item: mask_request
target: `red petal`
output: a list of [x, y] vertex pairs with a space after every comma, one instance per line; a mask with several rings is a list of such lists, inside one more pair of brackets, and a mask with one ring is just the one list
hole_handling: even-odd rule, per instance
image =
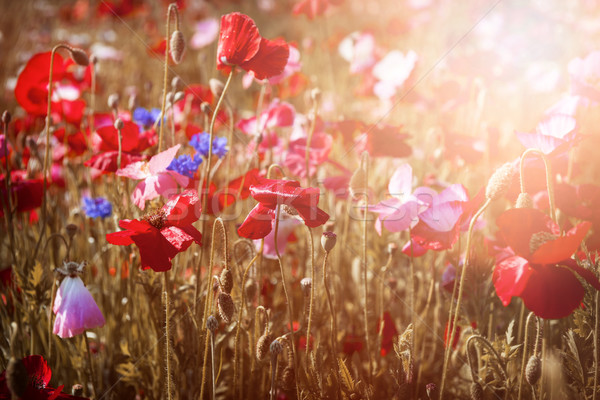
[[[124, 126], [121, 131], [122, 141], [122, 152], [139, 153], [148, 148], [150, 144], [147, 137], [140, 134], [139, 126], [135, 123], [130, 121], [124, 121]], [[113, 125], [109, 125], [97, 129], [96, 133], [102, 138], [102, 142], [100, 146], [100, 151], [105, 151], [118, 150], [118, 131]]]
[[[49, 78], [49, 74], [51, 55], [51, 51], [35, 54], [28, 62], [23, 70], [19, 75], [15, 88], [15, 97], [19, 104], [29, 113], [35, 115], [46, 115], [47, 111], [47, 99], [48, 93], [47, 89]], [[64, 73], [63, 58], [59, 53], [55, 53], [53, 67], [53, 81], [57, 81], [61, 80]]]
[[250, 187], [250, 191], [254, 199], [266, 205], [273, 206], [270, 208], [275, 208], [275, 205], [280, 204], [292, 205], [292, 203], [302, 192], [300, 185], [297, 181], [287, 180], [283, 180], [265, 179], [261, 184]]
[[296, 207], [295, 208], [300, 216], [304, 221], [307, 226], [313, 228], [325, 224], [329, 218], [329, 215], [318, 207]]
[[267, 207], [260, 203], [252, 209], [242, 224], [238, 229], [238, 234], [243, 237], [250, 239], [261, 239], [268, 235], [272, 228], [272, 221], [275, 217], [275, 210]]
[[35, 377], [41, 380], [44, 384], [44, 386], [48, 385], [51, 379], [51, 371], [47, 364], [46, 360], [40, 355], [31, 355], [22, 359], [24, 365], [29, 377]]
[[[180, 227], [172, 226], [166, 227], [161, 229], [161, 234], [168, 240], [170, 244], [174, 246], [178, 253], [186, 250], [194, 241], [201, 245], [201, 236], [200, 232], [196, 230], [193, 226], [190, 225], [186, 227]], [[188, 233], [189, 231], [193, 236]]]
[[[95, 169], [99, 170], [105, 173], [111, 172], [115, 172], [119, 169], [117, 165], [118, 155], [118, 151], [107, 151], [94, 156], [83, 164]], [[127, 153], [122, 153], [121, 160], [122, 168], [134, 162], [140, 161], [144, 161], [146, 157]]]
[[593, 272], [578, 265], [576, 261], [572, 259], [567, 260], [563, 261], [559, 264], [569, 268], [576, 273], [581, 277], [586, 280], [589, 284], [597, 290], [600, 290], [600, 282], [596, 276]]
[[504, 259], [496, 264], [493, 275], [493, 282], [497, 294], [504, 306], [508, 305], [513, 297], [520, 297], [534, 271], [530, 268], [527, 260], [518, 256], [513, 256]]
[[199, 197], [196, 190], [188, 190], [170, 199], [163, 207], [163, 211], [166, 211], [166, 223], [175, 226], [186, 226], [191, 224], [199, 219], [201, 212], [201, 206]]
[[135, 231], [125, 230], [106, 234], [106, 240], [110, 243], [116, 245], [130, 245], [134, 243], [132, 239], [131, 240], [131, 235], [135, 233]]
[[233, 65], [240, 65], [254, 57], [259, 50], [261, 39], [259, 32], [253, 20], [248, 16], [237, 12], [221, 16], [221, 26], [217, 51], [217, 69], [228, 69]]
[[547, 242], [541, 245], [530, 258], [531, 262], [537, 264], [553, 264], [566, 259], [570, 258], [580, 245], [583, 239], [591, 227], [591, 223], [586, 221], [579, 224], [570, 230], [566, 235]]
[[547, 215], [537, 209], [523, 208], [507, 210], [497, 218], [496, 223], [500, 229], [500, 233], [508, 245], [514, 250], [516, 254], [529, 259], [531, 255], [530, 248], [530, 241], [532, 236], [537, 233], [542, 232], [558, 233], [555, 225]]
[[244, 70], [253, 72], [256, 79], [260, 80], [272, 77], [282, 73], [287, 63], [289, 56], [289, 46], [284, 40], [280, 39], [272, 41], [264, 38], [262, 38], [260, 42], [260, 46], [258, 51], [254, 57], [240, 65]]
[[556, 319], [565, 317], [571, 314], [580, 304], [583, 299], [585, 292], [582, 285], [572, 271], [566, 268], [542, 265], [537, 267], [534, 271], [521, 295], [526, 307], [539, 317], [549, 319]]

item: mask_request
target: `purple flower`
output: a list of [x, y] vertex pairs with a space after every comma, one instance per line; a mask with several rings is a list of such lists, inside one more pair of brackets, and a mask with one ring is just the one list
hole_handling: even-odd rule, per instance
[[145, 108], [139, 107], [134, 110], [132, 118], [134, 122], [143, 127], [149, 127], [153, 125], [156, 121], [160, 119], [161, 110], [157, 108], [154, 108], [150, 110], [146, 110]]
[[195, 173], [198, 169], [203, 160], [199, 154], [195, 154], [193, 157], [190, 155], [182, 155], [172, 160], [171, 164], [167, 167], [167, 171], [168, 170], [174, 171], [191, 179], [193, 178]]
[[91, 218], [97, 218], [99, 217], [104, 218], [110, 216], [112, 212], [112, 204], [106, 199], [102, 197], [93, 198], [87, 197], [83, 197], [83, 209], [86, 215]]

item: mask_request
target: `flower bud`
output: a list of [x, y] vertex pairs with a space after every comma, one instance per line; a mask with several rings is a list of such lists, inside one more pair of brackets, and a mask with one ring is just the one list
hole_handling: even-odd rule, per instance
[[120, 96], [116, 93], [114, 93], [110, 95], [109, 96], [107, 100], [107, 101], [109, 108], [114, 109], [118, 109], [118, 103], [119, 105]]
[[321, 90], [317, 88], [313, 88], [315, 89], [312, 89], [310, 95], [311, 95], [311, 99], [315, 102], [319, 102], [321, 100], [322, 94]]
[[541, 360], [537, 355], [532, 355], [529, 359], [526, 367], [525, 374], [527, 382], [531, 385], [535, 385], [538, 381], [541, 375], [542, 365]]
[[503, 196], [506, 192], [510, 186], [515, 175], [515, 169], [511, 163], [506, 163], [498, 168], [491, 177], [488, 182], [486, 189], [486, 198], [490, 200], [496, 200]]
[[200, 107], [202, 112], [206, 115], [209, 116], [210, 116], [211, 112], [211, 108], [209, 103], [205, 102], [202, 102]]
[[527, 193], [520, 193], [517, 199], [515, 207], [518, 208], [533, 208], [534, 205], [532, 197]]
[[5, 125], [6, 124], [10, 123], [12, 117], [11, 113], [7, 110], [5, 110], [2, 115], [2, 121]]
[[228, 268], [224, 268], [220, 276], [220, 283], [223, 291], [229, 294], [230, 294], [233, 287], [233, 277], [231, 272]]
[[269, 348], [271, 355], [276, 357], [278, 355], [283, 351], [283, 345], [280, 339], [276, 337], [276, 339], [272, 341]]
[[173, 97], [173, 104], [174, 104], [184, 99], [185, 97], [185, 93], [181, 91], [177, 91]]
[[177, 91], [179, 87], [181, 87], [183, 82], [179, 76], [175, 76], [171, 81], [171, 88], [173, 92]]
[[135, 109], [139, 106], [139, 103], [137, 94], [134, 93], [130, 95], [128, 102], [128, 106], [129, 110], [133, 111]]
[[259, 361], [261, 361], [265, 359], [269, 350], [270, 343], [272, 342], [272, 336], [266, 332], [258, 339], [256, 346], [256, 356]]
[[209, 80], [209, 86], [211, 91], [215, 97], [219, 98], [222, 94], [224, 89], [224, 85], [220, 80], [213, 78]]
[[227, 293], [220, 292], [217, 300], [218, 304], [218, 308], [219, 314], [222, 320], [228, 325], [231, 321], [234, 313], [235, 307], [231, 295]]
[[74, 384], [72, 387], [72, 395], [75, 396], [79, 396], [79, 397], [83, 396], [83, 385], [79, 384]]
[[286, 366], [281, 376], [281, 386], [285, 391], [289, 391], [293, 390], [295, 381], [295, 377], [294, 370], [292, 366]]
[[333, 232], [329, 231], [325, 231], [322, 235], [321, 240], [321, 244], [325, 252], [329, 253], [335, 246], [337, 239], [337, 235]]
[[206, 325], [207, 329], [212, 333], [210, 334], [214, 334], [218, 327], [218, 322], [216, 318], [212, 315], [210, 315], [207, 319]]
[[122, 130], [124, 126], [124, 122], [123, 121], [120, 117], [115, 120], [114, 125], [115, 129], [120, 130]]
[[529, 246], [530, 251], [533, 255], [541, 246], [547, 242], [557, 239], [557, 236], [549, 232], [542, 231], [532, 235], [530, 239]]
[[69, 238], [70, 240], [71, 238], [71, 241], [78, 231], [78, 227], [74, 224], [68, 224], [65, 228], [67, 234]]
[[179, 30], [175, 30], [172, 34], [170, 40], [170, 52], [172, 60], [177, 64], [180, 63], [185, 52], [186, 47], [185, 40], [183, 33]]
[[312, 283], [312, 279], [309, 277], [304, 277], [300, 282], [301, 288], [303, 293], [306, 297], [310, 296], [310, 294]]
[[82, 49], [76, 48], [69, 48], [70, 56], [73, 61], [77, 64], [81, 66], [86, 67], [89, 65], [90, 61], [87, 55]]
[[390, 242], [387, 246], [387, 252], [390, 256], [391, 255], [395, 254], [398, 248], [398, 245], [395, 243]]
[[434, 383], [428, 383], [426, 386], [426, 391], [427, 395], [430, 400], [437, 399], [438, 397], [437, 385]]

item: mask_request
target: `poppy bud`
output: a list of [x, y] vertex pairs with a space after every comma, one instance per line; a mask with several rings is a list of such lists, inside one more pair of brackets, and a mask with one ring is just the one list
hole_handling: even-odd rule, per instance
[[515, 169], [511, 163], [506, 163], [498, 168], [491, 177], [488, 182], [486, 189], [486, 198], [490, 200], [496, 200], [503, 196], [508, 189], [512, 182], [513, 178], [515, 174]]
[[517, 199], [515, 207], [518, 208], [533, 208], [533, 200], [529, 194], [527, 193], [522, 193], [524, 192], [520, 193]]
[[72, 395], [75, 396], [83, 396], [83, 385], [79, 384], [74, 384], [72, 387]]
[[177, 91], [179, 92], [176, 92], [173, 98], [173, 102], [174, 104], [184, 99], [185, 97], [185, 93], [181, 91]]
[[269, 350], [269, 347], [272, 340], [272, 336], [266, 332], [258, 339], [256, 346], [256, 356], [259, 361], [261, 361], [265, 359]]
[[310, 94], [311, 95], [311, 99], [315, 102], [319, 102], [320, 101], [322, 96], [322, 92], [317, 88], [313, 88]]
[[124, 123], [122, 119], [121, 118], [117, 118], [114, 123], [114, 125], [115, 129], [120, 130], [122, 130], [124, 126]]
[[65, 228], [67, 234], [69, 238], [70, 239], [72, 240], [78, 230], [78, 227], [74, 224], [68, 224]]
[[230, 294], [224, 292], [220, 292], [218, 296], [218, 308], [219, 314], [222, 320], [227, 324], [231, 322], [234, 312], [235, 307], [232, 298]]
[[233, 287], [233, 277], [231, 272], [228, 268], [224, 268], [220, 276], [220, 283], [223, 291], [229, 294], [230, 294]]
[[426, 386], [426, 391], [427, 395], [430, 400], [435, 399], [433, 398], [437, 399], [438, 396], [437, 385], [434, 383], [428, 383]]
[[27, 370], [22, 360], [20, 359], [11, 358], [9, 361], [8, 366], [6, 370], [6, 382], [9, 389], [12, 394], [17, 398], [22, 397], [25, 393], [27, 389], [29, 379]]
[[525, 375], [527, 382], [531, 385], [535, 385], [539, 379], [541, 375], [541, 369], [542, 365], [541, 360], [538, 356], [532, 355], [529, 359], [526, 366]]
[[171, 87], [172, 91], [177, 91], [178, 88], [182, 85], [182, 81], [180, 77], [179, 76], [175, 76], [172, 80], [171, 83]]
[[109, 96], [107, 100], [107, 101], [109, 108], [113, 109], [117, 109], [120, 98], [118, 94], [116, 93], [114, 93], [110, 95]]
[[211, 108], [209, 103], [205, 102], [202, 102], [200, 107], [202, 112], [206, 115], [210, 116], [211, 112]]
[[295, 380], [295, 376], [293, 367], [287, 365], [283, 371], [281, 378], [281, 387], [286, 391], [291, 391], [294, 387]]
[[388, 242], [387, 251], [389, 255], [393, 255], [397, 250], [398, 249], [398, 245], [395, 243], [389, 243]]
[[98, 57], [94, 54], [93, 53], [90, 57], [90, 62], [92, 65], [96, 65], [98, 61]]
[[7, 110], [5, 110], [2, 115], [2, 121], [5, 125], [6, 124], [10, 123], [12, 117], [10, 112]]
[[324, 231], [321, 238], [321, 243], [324, 250], [328, 253], [334, 248], [337, 240], [337, 236], [334, 232], [328, 231]]
[[82, 50], [78, 48], [69, 48], [70, 55], [72, 60], [77, 64], [81, 66], [86, 67], [89, 65], [90, 61], [86, 53]]
[[477, 382], [473, 382], [470, 388], [470, 392], [471, 400], [483, 400], [484, 396], [483, 395], [483, 390], [482, 386], [478, 383]]
[[129, 98], [128, 102], [128, 106], [129, 110], [133, 110], [137, 108], [139, 105], [137, 94], [133, 93]]
[[181, 61], [186, 49], [185, 40], [183, 33], [179, 30], [175, 30], [172, 34], [170, 40], [170, 52], [172, 60], [178, 65]]
[[270, 352], [273, 357], [277, 357], [283, 350], [283, 344], [282, 344], [280, 339], [278, 338], [274, 340], [270, 344], [269, 348]]
[[207, 329], [211, 332], [212, 335], [217, 330], [218, 326], [218, 322], [216, 318], [212, 315], [210, 315], [207, 319], [206, 325]]
[[215, 97], [219, 98], [222, 94], [224, 89], [224, 84], [219, 80], [213, 78], [209, 80], [209, 86], [211, 91]]
[[367, 177], [366, 172], [362, 165], [354, 172], [351, 178], [349, 184], [350, 197], [355, 197], [356, 195], [366, 191], [367, 189]]

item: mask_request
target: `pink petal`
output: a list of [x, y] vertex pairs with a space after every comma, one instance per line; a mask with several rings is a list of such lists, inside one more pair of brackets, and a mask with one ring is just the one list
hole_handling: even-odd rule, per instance
[[439, 232], [447, 232], [453, 229], [463, 212], [462, 202], [454, 201], [453, 202], [449, 202], [432, 206], [423, 212], [419, 214], [419, 218], [424, 222], [432, 229]]
[[520, 297], [529, 279], [533, 272], [527, 260], [518, 256], [512, 256], [504, 259], [496, 264], [493, 275], [493, 282], [497, 294], [504, 306], [508, 306], [513, 296]]
[[66, 277], [61, 284], [57, 292], [53, 311], [56, 315], [53, 332], [62, 338], [68, 338], [82, 333], [86, 330], [104, 326], [105, 320], [101, 312], [93, 298], [79, 277]]
[[412, 171], [412, 167], [406, 163], [401, 165], [396, 169], [389, 182], [388, 187], [389, 194], [395, 197], [409, 196], [412, 191], [412, 180], [413, 176]]
[[139, 161], [137, 162], [131, 163], [120, 169], [116, 171], [116, 175], [127, 177], [133, 179], [144, 179], [151, 175], [150, 174], [147, 165], [148, 163], [144, 161]]
[[[280, 217], [277, 239], [277, 247], [280, 255], [284, 253], [288, 242], [288, 238], [297, 226], [302, 224], [297, 218], [290, 218]], [[277, 259], [277, 254], [275, 250], [275, 236], [274, 234], [275, 220], [273, 219], [271, 232], [264, 238], [263, 256], [270, 259]], [[260, 249], [260, 240], [255, 240], [255, 245], [257, 249]]]
[[219, 32], [219, 23], [217, 19], [213, 18], [207, 18], [195, 24], [195, 32], [190, 41], [190, 47], [194, 49], [202, 48], [210, 44], [215, 41]]
[[155, 175], [166, 170], [174, 158], [181, 145], [178, 144], [162, 152], [157, 154], [151, 158], [148, 162], [148, 169], [150, 174]]

